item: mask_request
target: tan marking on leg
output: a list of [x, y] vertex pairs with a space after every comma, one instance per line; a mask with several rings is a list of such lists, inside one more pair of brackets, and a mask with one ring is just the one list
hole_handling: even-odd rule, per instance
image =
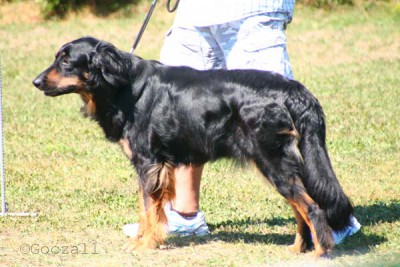
[[127, 138], [123, 138], [119, 140], [119, 143], [124, 153], [130, 161], [131, 160], [133, 159], [133, 153], [131, 149], [129, 140]]
[[164, 211], [164, 205], [175, 197], [175, 184], [174, 169], [173, 165], [167, 163], [154, 165], [148, 172], [148, 179], [157, 179], [158, 186], [151, 192], [146, 204], [145, 218], [143, 218], [143, 213], [139, 214], [139, 217], [142, 217], [141, 224], [144, 224], [144, 228], [140, 227], [142, 233], [131, 247], [127, 248], [128, 252], [133, 250], [144, 249], [152, 249], [165, 242], [166, 232], [167, 218]]
[[[313, 237], [313, 240], [315, 252], [314, 252], [317, 256], [320, 255], [324, 254], [325, 252], [321, 246], [318, 239], [317, 233], [314, 226], [311, 222], [308, 217], [308, 213], [309, 212], [305, 211], [304, 206], [302, 203], [290, 202], [292, 206], [294, 206], [297, 210], [301, 216], [307, 224], [310, 229], [311, 233]], [[308, 209], [309, 208], [305, 209], [308, 210]]]
[[315, 248], [314, 255], [317, 257], [319, 257], [327, 254], [331, 251], [328, 251], [321, 246], [315, 227], [308, 217], [308, 213], [309, 207], [313, 205], [318, 206], [316, 202], [305, 192], [301, 192], [299, 198], [292, 200], [290, 200], [290, 204], [296, 208], [297, 210], [309, 227], [312, 235], [313, 236], [314, 250]]
[[147, 220], [146, 211], [144, 203], [143, 191], [140, 187], [139, 192], [139, 228], [137, 237], [138, 239], [142, 237], [146, 227], [147, 222], [145, 221]]
[[289, 251], [293, 252], [294, 253], [302, 253], [306, 251], [307, 247], [307, 245], [303, 237], [304, 235], [304, 227], [306, 223], [305, 221], [297, 209], [296, 205], [290, 203], [293, 209], [297, 223], [297, 227], [295, 240], [293, 245], [289, 246]]
[[144, 234], [147, 230], [146, 230], [148, 226], [147, 221], [147, 215], [144, 203], [144, 197], [142, 188], [139, 185], [139, 194], [138, 198], [139, 202], [139, 227], [138, 231], [137, 236], [129, 238], [129, 239], [125, 246], [124, 247], [124, 251], [128, 253], [129, 253], [137, 249], [144, 248], [143, 244], [144, 242], [143, 238]]

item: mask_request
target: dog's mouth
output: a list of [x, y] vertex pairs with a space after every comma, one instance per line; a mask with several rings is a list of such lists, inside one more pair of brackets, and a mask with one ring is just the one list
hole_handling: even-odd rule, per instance
[[34, 83], [35, 87], [36, 87], [41, 91], [43, 92], [45, 96], [49, 96], [53, 97], [62, 95], [72, 93], [76, 91], [76, 87], [74, 86], [69, 86], [60, 88], [58, 87], [51, 87], [44, 85], [38, 85]]
[[72, 86], [68, 86], [70, 87], [62, 88], [58, 88], [46, 89], [38, 88], [42, 91], [43, 91], [46, 96], [49, 96], [54, 97], [66, 94], [72, 93], [76, 91], [76, 88]]
[[43, 91], [46, 96], [51, 96], [53, 97], [71, 93], [76, 92], [83, 87], [83, 82], [75, 77], [57, 77], [57, 79], [50, 79], [46, 76], [40, 75], [35, 79], [33, 81], [33, 85], [40, 90]]

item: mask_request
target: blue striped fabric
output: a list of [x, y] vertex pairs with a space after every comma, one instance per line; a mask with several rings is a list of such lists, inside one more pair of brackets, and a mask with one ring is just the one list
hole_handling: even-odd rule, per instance
[[293, 15], [295, 0], [180, 0], [179, 6], [175, 20], [175, 25], [178, 26], [188, 25], [193, 26], [207, 26], [221, 24], [232, 21], [241, 19], [255, 15], [266, 14], [270, 17], [286, 21], [287, 23], [291, 21]]

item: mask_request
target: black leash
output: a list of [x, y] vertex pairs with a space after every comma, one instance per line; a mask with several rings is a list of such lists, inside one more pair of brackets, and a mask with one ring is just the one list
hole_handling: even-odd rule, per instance
[[166, 7], [167, 7], [168, 12], [172, 13], [172, 12], [176, 11], [177, 8], [179, 4], [179, 0], [176, 0], [175, 4], [171, 10], [170, 4], [171, 0], [168, 0], [167, 3]]
[[[157, 1], [158, 0], [153, 0], [149, 11], [144, 21], [136, 38], [134, 42], [130, 51], [131, 54], [133, 54], [135, 50], [138, 45], [141, 38], [145, 30], [153, 12], [155, 8]], [[171, 0], [168, 0], [167, 3], [166, 7], [168, 11], [168, 12], [172, 13], [173, 12], [177, 9], [179, 2], [179, 0], [176, 0], [175, 4], [171, 9]]]

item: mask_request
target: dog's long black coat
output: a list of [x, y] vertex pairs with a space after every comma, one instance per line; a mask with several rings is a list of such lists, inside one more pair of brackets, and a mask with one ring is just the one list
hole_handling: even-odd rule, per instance
[[[118, 50], [110, 44], [86, 37], [64, 45], [59, 52], [53, 65], [34, 80], [34, 84], [48, 95], [54, 96], [72, 92], [89, 94], [96, 110], [90, 115], [99, 123], [108, 139], [112, 141], [127, 139], [133, 153], [132, 161], [140, 176], [145, 195], [155, 191], [160, 185], [160, 181], [146, 178], [148, 170], [153, 164], [202, 164], [223, 157], [229, 157], [242, 161], [251, 160], [286, 199], [296, 205], [297, 198], [303, 191], [317, 203], [321, 210], [311, 205], [307, 211], [311, 223], [316, 223], [316, 231], [324, 231], [324, 225], [317, 222], [326, 218], [329, 225], [333, 230], [340, 230], [347, 226], [353, 207], [341, 188], [332, 168], [325, 144], [325, 125], [323, 111], [316, 98], [300, 83], [269, 72], [253, 70], [221, 70], [199, 71], [186, 67], [169, 67], [154, 61], [147, 61]], [[48, 76], [60, 76], [79, 80], [76, 84], [70, 82], [65, 86], [59, 86]], [[320, 240], [320, 243], [329, 243], [333, 241]], [[328, 249], [332, 245], [322, 244]], [[320, 239], [326, 239], [322, 233]], [[301, 182], [296, 181], [297, 176]]]

